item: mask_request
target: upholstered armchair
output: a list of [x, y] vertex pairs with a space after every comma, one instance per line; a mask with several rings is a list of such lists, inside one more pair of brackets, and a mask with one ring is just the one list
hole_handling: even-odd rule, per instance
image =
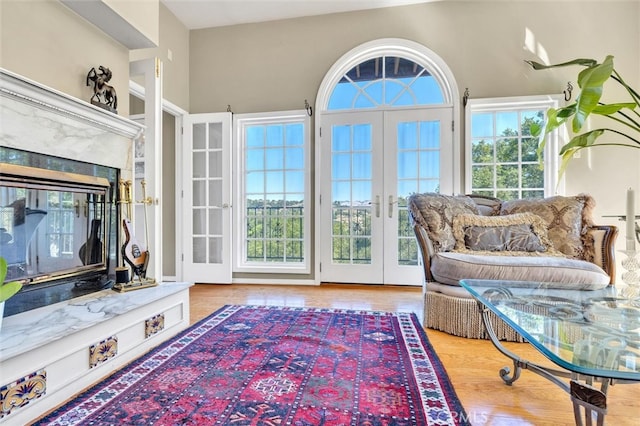
[[[432, 193], [412, 195], [408, 201], [410, 217], [422, 257], [425, 279], [423, 285], [424, 307], [424, 326], [467, 338], [487, 338], [476, 302], [458, 283], [461, 279], [480, 279], [548, 282], [559, 288], [599, 289], [613, 284], [615, 273], [615, 257], [614, 244], [618, 229], [614, 226], [597, 226], [592, 221], [593, 198], [588, 195], [505, 201], [490, 197], [474, 196], [450, 196]], [[494, 328], [501, 340], [521, 341], [520, 337], [501, 321], [493, 317]]]

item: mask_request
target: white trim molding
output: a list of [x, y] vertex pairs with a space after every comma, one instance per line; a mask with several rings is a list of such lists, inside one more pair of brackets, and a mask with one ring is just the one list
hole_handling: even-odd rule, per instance
[[0, 68], [0, 96], [10, 98], [75, 119], [131, 139], [136, 139], [144, 132], [144, 127], [128, 119], [115, 114], [51, 88], [4, 69]]

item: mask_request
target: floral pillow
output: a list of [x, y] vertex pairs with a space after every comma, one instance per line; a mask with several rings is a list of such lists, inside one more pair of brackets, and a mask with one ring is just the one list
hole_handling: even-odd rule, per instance
[[474, 202], [469, 197], [463, 196], [452, 196], [435, 193], [425, 193], [411, 195], [408, 200], [408, 206], [412, 220], [418, 223], [425, 229], [434, 249], [436, 252], [453, 250], [455, 246], [455, 239], [453, 235], [453, 218], [463, 214], [472, 214], [477, 215], [479, 212]]
[[541, 218], [532, 213], [522, 213], [513, 215], [495, 216], [488, 216], [464, 214], [454, 218], [453, 230], [456, 241], [455, 251], [478, 254], [484, 253], [502, 255], [522, 256], [527, 255], [559, 255], [548, 238], [545, 224]]
[[572, 258], [585, 259], [590, 258], [589, 246], [586, 242], [587, 234], [587, 226], [593, 224], [592, 213], [595, 202], [591, 196], [584, 194], [576, 196], [555, 196], [543, 199], [527, 199], [504, 201], [501, 207], [500, 215], [510, 215], [516, 213], [528, 212], [533, 213], [542, 218], [546, 226], [549, 239], [551, 240], [555, 249]]

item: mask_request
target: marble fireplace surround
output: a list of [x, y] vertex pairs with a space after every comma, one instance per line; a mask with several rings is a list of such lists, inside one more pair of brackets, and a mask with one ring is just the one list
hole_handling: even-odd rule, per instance
[[[12, 148], [44, 155], [103, 166], [119, 170], [121, 178], [126, 180], [131, 179], [133, 164], [133, 144], [142, 134], [144, 127], [139, 124], [72, 97], [0, 68], [0, 146], [7, 148]], [[90, 288], [76, 290], [72, 282], [58, 281], [56, 286], [36, 291], [22, 291], [5, 309], [5, 315], [12, 315], [18, 312], [95, 291]], [[110, 258], [110, 272], [113, 273], [113, 265], [119, 264], [118, 259]], [[91, 93], [91, 88], [87, 88], [87, 98]], [[118, 250], [110, 251], [116, 257]]]
[[120, 170], [123, 179], [132, 179], [133, 156], [132, 143], [143, 134], [144, 127], [130, 120], [108, 112], [86, 102], [72, 97], [0, 68], [0, 121], [2, 128], [0, 135], [0, 144], [8, 147], [112, 167]]
[[[160, 283], [160, 286], [123, 293], [105, 290], [13, 315], [4, 319], [0, 333], [0, 424], [27, 424], [86, 387], [187, 327], [189, 323], [189, 288], [193, 283]], [[133, 179], [133, 142], [142, 135], [144, 127], [132, 121], [0, 68], [0, 146], [96, 164], [119, 169], [124, 180]], [[108, 356], [101, 356], [101, 349], [109, 345]], [[27, 395], [25, 388], [32, 389]]]

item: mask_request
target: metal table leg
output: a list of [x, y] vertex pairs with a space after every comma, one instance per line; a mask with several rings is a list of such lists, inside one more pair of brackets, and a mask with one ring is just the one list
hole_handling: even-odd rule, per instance
[[[599, 379], [602, 381], [600, 391], [591, 385], [595, 378], [588, 376], [584, 376], [585, 383], [580, 383], [578, 374], [567, 371], [540, 366], [522, 358], [505, 348], [497, 337], [490, 319], [490, 311], [478, 300], [478, 305], [481, 312], [484, 325], [492, 343], [503, 355], [512, 360], [514, 369], [512, 375], [509, 367], [503, 367], [500, 371], [500, 376], [506, 385], [512, 385], [520, 376], [522, 369], [527, 369], [551, 381], [570, 395], [572, 401], [575, 421], [577, 426], [583, 426], [581, 408], [584, 408], [584, 418], [587, 426], [592, 426], [593, 413], [596, 413], [596, 424], [600, 426], [604, 425], [604, 418], [606, 414], [606, 392], [611, 379]], [[569, 385], [559, 378], [570, 378]]]

